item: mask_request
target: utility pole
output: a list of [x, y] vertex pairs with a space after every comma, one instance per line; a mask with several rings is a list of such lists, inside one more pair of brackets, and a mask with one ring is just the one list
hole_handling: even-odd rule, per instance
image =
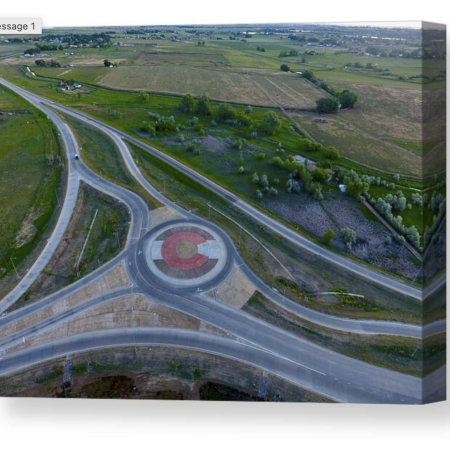
[[13, 259], [14, 258], [10, 257], [10, 260], [12, 264], [16, 274], [18, 280], [19, 278], [20, 280], [20, 276], [15, 265], [13, 261]]

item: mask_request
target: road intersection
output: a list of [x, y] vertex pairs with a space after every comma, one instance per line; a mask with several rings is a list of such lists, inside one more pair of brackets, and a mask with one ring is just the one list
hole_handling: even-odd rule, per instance
[[[126, 247], [118, 256], [89, 275], [64, 289], [24, 308], [17, 310], [0, 319], [0, 329], [25, 317], [29, 317], [46, 307], [57, 302], [102, 276], [117, 264], [124, 263], [133, 286], [104, 293], [58, 315], [7, 336], [0, 335], [0, 348], [3, 352], [3, 358], [0, 362], [0, 374], [7, 374], [36, 363], [70, 353], [82, 352], [97, 348], [132, 345], [169, 345], [195, 349], [240, 360], [272, 372], [308, 389], [339, 401], [364, 402], [421, 403], [442, 394], [442, 376], [434, 373], [426, 398], [422, 398], [422, 380], [367, 364], [315, 345], [203, 295], [227, 279], [233, 267], [239, 265], [258, 290], [279, 305], [307, 320], [334, 329], [363, 334], [390, 334], [418, 338], [445, 331], [445, 321], [437, 321], [425, 327], [404, 323], [346, 319], [317, 312], [284, 297], [262, 282], [243, 261], [228, 235], [215, 225], [188, 212], [166, 198], [149, 183], [138, 169], [124, 141], [132, 142], [146, 149], [203, 184], [257, 220], [269, 225], [283, 237], [331, 261], [379, 284], [417, 299], [422, 299], [422, 292], [402, 282], [364, 267], [334, 254], [313, 243], [239, 199], [234, 195], [159, 151], [96, 120], [28, 92], [0, 78], [0, 82], [16, 92], [45, 113], [61, 133], [68, 160], [68, 189], [59, 219], [48, 245], [27, 274], [7, 296], [0, 301], [0, 312], [5, 311], [26, 291], [47, 264], [68, 224], [75, 204], [80, 180], [124, 203], [130, 211], [131, 220]], [[181, 290], [164, 283], [152, 274], [145, 256], [147, 240], [159, 230], [158, 226], [152, 228], [151, 215], [145, 203], [139, 196], [100, 177], [88, 169], [81, 160], [75, 160], [74, 156], [78, 151], [78, 144], [71, 130], [54, 110], [66, 113], [106, 133], [116, 145], [129, 171], [149, 193], [162, 203], [176, 210], [183, 217], [170, 224], [207, 227], [219, 236], [226, 246], [227, 262], [218, 275], [192, 289]], [[7, 350], [25, 337], [29, 337], [53, 328], [98, 305], [131, 293], [140, 293], [150, 300], [199, 319], [229, 333], [229, 339], [181, 329], [159, 330], [142, 328], [109, 330], [96, 333], [86, 333], [8, 354]]]

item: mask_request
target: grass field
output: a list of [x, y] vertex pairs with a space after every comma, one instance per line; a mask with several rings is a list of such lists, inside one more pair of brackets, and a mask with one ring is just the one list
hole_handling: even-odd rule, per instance
[[[67, 230], [47, 266], [28, 290], [10, 309], [11, 311], [22, 307], [61, 289], [101, 266], [114, 257], [124, 247], [128, 228], [129, 215], [127, 207], [114, 199], [99, 192], [87, 185], [82, 184], [79, 193], [76, 206]], [[83, 254], [81, 254], [85, 240], [86, 244]], [[82, 255], [79, 266], [76, 264]]]
[[57, 192], [61, 188], [63, 158], [57, 135], [50, 121], [18, 96], [5, 88], [0, 87], [0, 133], [1, 137], [0, 148], [0, 168], [2, 173], [0, 187], [0, 200], [2, 220], [0, 226], [0, 277], [2, 288], [8, 286], [8, 276], [14, 273], [12, 261], [20, 271], [25, 263], [36, 248], [58, 213], [57, 202]]

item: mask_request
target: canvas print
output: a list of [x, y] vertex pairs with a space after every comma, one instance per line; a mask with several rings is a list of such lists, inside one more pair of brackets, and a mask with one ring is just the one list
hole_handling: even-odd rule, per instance
[[389, 22], [385, 23], [214, 25], [47, 28], [40, 35], [0, 35], [0, 396], [23, 397], [153, 399], [187, 400], [422, 404], [445, 400], [446, 308], [446, 26], [423, 22]]

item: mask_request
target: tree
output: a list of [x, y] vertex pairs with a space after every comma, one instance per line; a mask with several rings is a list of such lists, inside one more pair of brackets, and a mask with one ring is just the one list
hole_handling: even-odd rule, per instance
[[345, 177], [343, 181], [346, 187], [346, 193], [356, 198], [359, 198], [363, 192], [368, 192], [369, 188], [369, 184], [361, 180], [359, 176], [354, 170], [350, 170]]
[[417, 193], [413, 193], [411, 196], [411, 203], [416, 206], [422, 206], [423, 200], [422, 196], [421, 195]]
[[231, 121], [236, 119], [236, 110], [230, 105], [226, 103], [221, 103], [217, 109], [216, 116], [217, 114], [217, 120], [220, 122], [227, 121]]
[[280, 66], [280, 70], [286, 72], [290, 72], [291, 69], [290, 68], [287, 64], [283, 64]]
[[339, 236], [343, 243], [347, 246], [348, 250], [352, 249], [353, 244], [355, 244], [357, 239], [357, 235], [355, 231], [350, 228], [343, 228], [340, 232]]
[[315, 76], [313, 72], [309, 70], [306, 70], [302, 72], [301, 76], [306, 79], [310, 81], [314, 81], [316, 80]]
[[348, 90], [343, 90], [339, 95], [338, 97], [341, 104], [341, 108], [353, 108], [354, 106], [357, 102], [358, 98], [355, 92]]
[[340, 107], [340, 104], [338, 99], [334, 97], [328, 97], [326, 98], [321, 98], [316, 101], [317, 108], [317, 112], [322, 113], [337, 113]]
[[250, 115], [240, 110], [239, 110], [236, 115], [236, 120], [240, 126], [251, 126], [253, 123], [253, 121]]
[[409, 241], [417, 248], [421, 247], [420, 246], [420, 235], [418, 231], [415, 226], [412, 226], [406, 229], [406, 236]]
[[210, 100], [206, 95], [203, 95], [198, 99], [197, 104], [197, 113], [200, 115], [206, 116], [211, 115], [212, 109], [211, 101]]
[[328, 229], [324, 234], [322, 238], [322, 240], [325, 245], [329, 245], [331, 242], [334, 236], [334, 232], [330, 229]]
[[299, 193], [300, 191], [300, 187], [299, 183], [295, 180], [291, 178], [289, 178], [286, 184], [286, 191], [291, 194], [292, 193]]
[[315, 182], [323, 183], [328, 180], [329, 176], [330, 176], [328, 172], [324, 169], [319, 167], [316, 167], [312, 172], [312, 177]]
[[257, 173], [255, 172], [252, 176], [252, 183], [257, 184], [259, 183], [259, 177]]
[[279, 130], [281, 128], [282, 122], [279, 116], [275, 112], [271, 111], [268, 111], [263, 117], [261, 128], [265, 134], [272, 136], [276, 134]]
[[196, 100], [194, 98], [191, 94], [188, 94], [184, 95], [177, 108], [184, 112], [193, 112], [196, 110], [197, 106]]
[[330, 160], [338, 160], [341, 156], [339, 151], [334, 147], [326, 147], [324, 150], [324, 157]]
[[260, 178], [259, 183], [263, 188], [265, 188], [269, 187], [269, 181], [267, 176], [264, 172]]
[[110, 61], [106, 59], [104, 61], [104, 66], [106, 67], [110, 67], [112, 65]]

